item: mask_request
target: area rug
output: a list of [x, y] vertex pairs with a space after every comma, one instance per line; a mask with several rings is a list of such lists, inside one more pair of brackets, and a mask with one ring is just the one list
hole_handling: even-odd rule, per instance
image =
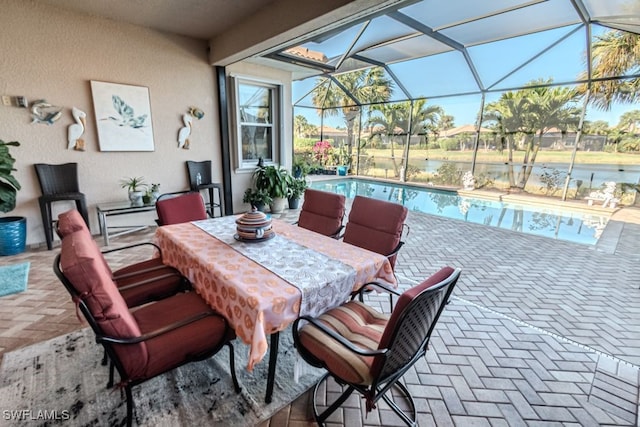
[[[272, 403], [264, 404], [268, 355], [251, 373], [246, 370], [248, 347], [237, 340], [234, 344], [236, 355], [236, 369], [242, 392], [235, 394], [229, 370], [229, 353], [226, 347], [213, 357], [204, 361], [188, 364], [133, 388], [135, 425], [146, 426], [208, 425], [217, 426], [254, 426], [268, 419], [302, 394], [320, 379], [322, 372], [305, 364], [297, 381], [293, 378], [296, 363], [304, 364], [293, 347], [290, 329], [281, 332], [276, 377]], [[5, 425], [27, 426], [59, 423], [65, 425], [103, 425], [113, 426], [126, 425], [126, 402], [123, 392], [106, 388], [109, 368], [101, 365], [102, 347], [97, 345], [91, 330], [88, 328], [5, 354], [0, 369], [0, 409]]]
[[3, 296], [25, 291], [27, 288], [28, 276], [30, 264], [29, 262], [21, 263], [0, 267], [0, 297]]

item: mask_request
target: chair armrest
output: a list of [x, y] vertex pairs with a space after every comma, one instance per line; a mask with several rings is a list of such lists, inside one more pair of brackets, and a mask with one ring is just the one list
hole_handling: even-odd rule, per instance
[[162, 253], [161, 249], [157, 244], [150, 242], [143, 242], [141, 243], [133, 244], [116, 248], [109, 249], [100, 251], [104, 254], [105, 254], [118, 251], [130, 249], [138, 247], [145, 245], [149, 245], [154, 246], [157, 251], [159, 252], [161, 260], [162, 258]]
[[[315, 327], [320, 331], [336, 341], [349, 350], [355, 353], [365, 356], [376, 356], [385, 354], [388, 350], [375, 350], [363, 349], [354, 345], [354, 344], [327, 327], [316, 319], [309, 316], [300, 316], [294, 323], [293, 328], [294, 334], [298, 335], [298, 324], [300, 320], [304, 320], [314, 327]], [[296, 341], [300, 342], [297, 338]]]
[[338, 240], [342, 239], [344, 235], [343, 231], [344, 229], [344, 225], [341, 225], [336, 232], [328, 236]]
[[364, 293], [374, 290], [370, 287], [375, 286], [380, 288], [386, 292], [392, 295], [400, 296], [401, 292], [397, 291], [396, 289], [392, 288], [387, 285], [383, 283], [377, 282], [371, 282], [364, 284], [361, 288], [356, 291], [352, 292], [350, 300], [353, 301], [358, 297], [360, 302], [364, 302]]
[[401, 248], [404, 244], [404, 241], [400, 241], [396, 247], [394, 248], [392, 252], [386, 255], [387, 258], [390, 258], [396, 255], [397, 255]]
[[[100, 344], [104, 342], [114, 344], [135, 344], [152, 339], [159, 336], [180, 328], [209, 316], [219, 314], [212, 310], [208, 310], [208, 311], [200, 313], [189, 318], [179, 321], [142, 335], [138, 337], [124, 338], [120, 338], [100, 335], [96, 335], [96, 342]], [[226, 318], [224, 323], [227, 323]]]

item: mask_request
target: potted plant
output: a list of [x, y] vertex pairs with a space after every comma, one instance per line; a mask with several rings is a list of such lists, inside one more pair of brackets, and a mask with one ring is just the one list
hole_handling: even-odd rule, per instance
[[[15, 208], [17, 191], [22, 187], [13, 175], [15, 160], [11, 155], [9, 151], [10, 146], [19, 147], [20, 143], [16, 141], [6, 142], [0, 139], [0, 212], [7, 213], [11, 211]], [[12, 255], [20, 253], [25, 250], [26, 238], [26, 218], [19, 216], [8, 216], [0, 218], [0, 256]]]
[[121, 188], [125, 188], [128, 189], [128, 197], [131, 202], [133, 206], [139, 206], [143, 205], [143, 196], [147, 187], [144, 181], [144, 177], [129, 177], [131, 178], [122, 179], [120, 183], [121, 183]]
[[273, 199], [270, 205], [271, 213], [279, 213], [283, 211], [285, 207], [286, 199], [288, 195], [288, 189], [289, 175], [287, 171], [283, 168], [272, 165], [258, 167], [254, 172], [253, 177], [256, 190], [264, 190]]
[[289, 209], [299, 209], [299, 204], [300, 198], [306, 189], [308, 184], [304, 178], [294, 178], [292, 177], [289, 184], [288, 193], [288, 199]]
[[157, 200], [160, 195], [160, 190], [159, 192], [160, 184], [156, 183], [152, 183], [149, 187], [144, 194], [142, 199], [144, 204], [154, 204]]
[[260, 190], [249, 188], [245, 192], [243, 198], [243, 203], [248, 203], [252, 207], [254, 207], [258, 210], [263, 212], [265, 211], [265, 207], [271, 203], [272, 199], [269, 195], [265, 190]]

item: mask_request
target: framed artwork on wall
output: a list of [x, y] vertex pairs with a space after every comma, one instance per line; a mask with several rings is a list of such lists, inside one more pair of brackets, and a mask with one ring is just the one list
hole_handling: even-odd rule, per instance
[[154, 151], [154, 143], [149, 94], [149, 89], [145, 87], [96, 81], [91, 81], [91, 86], [100, 151]]

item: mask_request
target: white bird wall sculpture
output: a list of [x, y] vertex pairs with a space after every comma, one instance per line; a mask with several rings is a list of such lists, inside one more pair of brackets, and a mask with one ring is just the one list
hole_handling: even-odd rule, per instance
[[182, 148], [187, 149], [189, 148], [189, 137], [191, 133], [191, 125], [193, 118], [189, 113], [183, 115], [183, 122], [186, 125], [179, 130], [178, 139], [178, 148]]
[[72, 111], [72, 115], [75, 121], [74, 124], [69, 125], [68, 130], [68, 149], [74, 149], [80, 151], [84, 151], [84, 141], [81, 137], [85, 131], [86, 117], [86, 113], [83, 111], [73, 106]]

